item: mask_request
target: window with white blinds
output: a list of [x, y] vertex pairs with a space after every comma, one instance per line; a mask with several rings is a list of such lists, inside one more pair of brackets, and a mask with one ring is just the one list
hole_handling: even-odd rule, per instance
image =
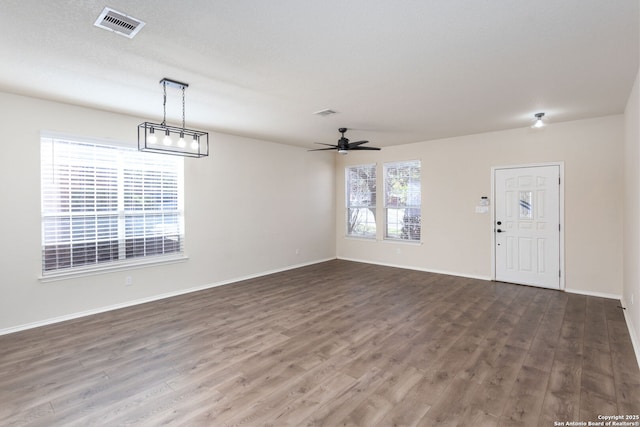
[[142, 257], [179, 257], [184, 253], [183, 194], [183, 161], [181, 157], [139, 152], [133, 148], [61, 138], [42, 136], [41, 141], [41, 207], [42, 229], [42, 266], [43, 276], [57, 273], [97, 269], [116, 264], [139, 262]]
[[376, 235], [376, 164], [363, 165], [347, 167], [345, 171], [346, 177], [346, 202], [347, 208], [346, 217], [347, 229], [347, 235], [375, 239]]
[[401, 239], [413, 241], [420, 241], [421, 235], [421, 164], [419, 160], [389, 163], [384, 164], [384, 189], [385, 225], [385, 239]]

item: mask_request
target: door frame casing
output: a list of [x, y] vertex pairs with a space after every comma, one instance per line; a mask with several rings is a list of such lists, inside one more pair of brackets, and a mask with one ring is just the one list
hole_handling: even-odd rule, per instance
[[491, 167], [491, 216], [491, 280], [496, 282], [496, 245], [495, 220], [496, 222], [495, 201], [495, 178], [496, 170], [528, 168], [532, 167], [559, 166], [560, 181], [559, 188], [559, 220], [560, 224], [559, 241], [559, 266], [560, 270], [559, 285], [559, 290], [565, 291], [565, 279], [566, 275], [565, 266], [565, 231], [564, 210], [565, 192], [564, 161], [555, 162], [540, 163], [498, 166]]

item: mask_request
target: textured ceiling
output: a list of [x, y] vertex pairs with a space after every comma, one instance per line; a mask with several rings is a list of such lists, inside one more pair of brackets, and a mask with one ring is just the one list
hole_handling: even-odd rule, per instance
[[[162, 90], [158, 80], [165, 77], [190, 83], [186, 93], [187, 127], [197, 127], [312, 148], [313, 141], [333, 143], [339, 138], [337, 127], [350, 127], [349, 138], [370, 140], [373, 145], [384, 146], [526, 126], [536, 112], [545, 111], [550, 123], [622, 113], [638, 69], [639, 45], [639, 0], [549, 0], [525, 1], [503, 0], [271, 0], [193, 0], [81, 1], [3, 0], [0, 15], [0, 90], [137, 115], [154, 122], [162, 120]], [[92, 26], [105, 5], [147, 22], [134, 40]], [[176, 123], [181, 119], [180, 94], [168, 92], [168, 121]], [[339, 113], [324, 118], [311, 114], [328, 107]]]

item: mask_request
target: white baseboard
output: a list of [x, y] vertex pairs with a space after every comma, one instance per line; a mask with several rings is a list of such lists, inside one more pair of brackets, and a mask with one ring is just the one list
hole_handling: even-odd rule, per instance
[[133, 300], [89, 310], [78, 312], [12, 327], [0, 329], [0, 335], [4, 335], [70, 320], [114, 310], [151, 302], [190, 293], [239, 282], [268, 275], [307, 266], [329, 261], [336, 258], [328, 258], [266, 271], [213, 283], [152, 296], [140, 299]]
[[388, 263], [375, 262], [371, 261], [352, 258], [337, 257], [337, 259], [356, 262], [385, 266], [405, 269], [447, 275], [482, 280], [489, 281], [492, 279], [488, 276], [472, 275], [458, 272], [454, 272], [441, 270], [437, 270], [418, 267], [413, 266], [409, 265], [404, 265]]
[[577, 289], [569, 288], [565, 288], [565, 291], [571, 293], [583, 295], [587, 296], [591, 296], [604, 298], [617, 300], [621, 300], [622, 296], [619, 294], [614, 294], [598, 292], [588, 291]]
[[[447, 275], [483, 280], [492, 281], [492, 278], [489, 276], [473, 275], [457, 272], [423, 268], [412, 266], [378, 262], [353, 258], [341, 257], [337, 257], [337, 259], [356, 262], [392, 267], [414, 270]], [[579, 289], [569, 288], [565, 288], [564, 291], [571, 293], [617, 300], [621, 300], [623, 295], [617, 294], [588, 291]]]
[[[638, 335], [638, 331], [635, 330], [634, 326], [627, 309], [624, 309], [623, 311], [625, 319], [634, 351], [639, 369], [640, 367], [640, 343]], [[622, 301], [622, 306], [627, 307], [629, 306], [623, 298]]]

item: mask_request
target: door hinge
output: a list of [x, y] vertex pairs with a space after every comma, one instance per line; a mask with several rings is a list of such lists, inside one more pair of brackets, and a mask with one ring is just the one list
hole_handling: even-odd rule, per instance
[[561, 278], [561, 270], [559, 270], [559, 278]]
[[561, 177], [559, 177], [558, 179], [558, 183], [560, 186], [561, 182]]
[[561, 231], [561, 224], [558, 225], [558, 230]]

